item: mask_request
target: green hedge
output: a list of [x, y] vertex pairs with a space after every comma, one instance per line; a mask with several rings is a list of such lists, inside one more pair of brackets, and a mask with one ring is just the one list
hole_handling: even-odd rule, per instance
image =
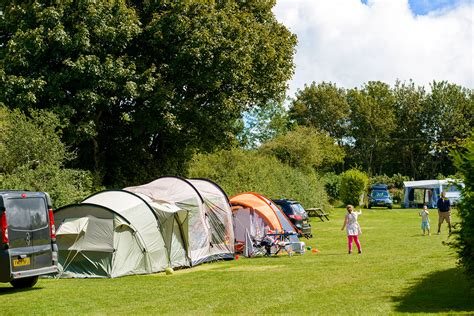
[[55, 207], [79, 201], [94, 192], [93, 178], [91, 173], [86, 171], [67, 168], [63, 166], [74, 156], [60, 140], [60, 121], [54, 114], [44, 111], [31, 110], [28, 116], [18, 110], [10, 111], [4, 107], [0, 107], [0, 189], [39, 191], [49, 192]]
[[316, 173], [312, 172], [307, 173], [284, 164], [274, 157], [263, 155], [253, 151], [246, 151], [238, 149], [225, 150], [210, 154], [205, 155], [201, 154], [195, 156], [189, 168], [189, 177], [203, 177], [211, 179], [220, 185], [226, 192], [230, 196], [240, 193], [250, 191], [256, 192], [264, 195], [270, 198], [292, 198], [301, 202], [304, 207], [329, 207], [328, 199], [322, 183]]
[[329, 173], [326, 173], [322, 178], [323, 184], [324, 182], [324, 187], [329, 199], [330, 203], [334, 204], [339, 198], [340, 193], [341, 179], [341, 175], [338, 175], [333, 172]]

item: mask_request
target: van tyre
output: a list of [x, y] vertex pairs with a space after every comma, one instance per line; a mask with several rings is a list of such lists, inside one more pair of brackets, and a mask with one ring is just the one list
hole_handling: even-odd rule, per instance
[[34, 276], [36, 277], [30, 277], [17, 279], [13, 280], [10, 282], [13, 287], [19, 289], [24, 288], [28, 288], [32, 287], [36, 284], [38, 280], [38, 276]]

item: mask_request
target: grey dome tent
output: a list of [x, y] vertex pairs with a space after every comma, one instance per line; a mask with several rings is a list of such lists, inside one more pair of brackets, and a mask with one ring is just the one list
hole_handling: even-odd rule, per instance
[[162, 271], [167, 267], [189, 266], [186, 241], [183, 231], [187, 223], [187, 211], [182, 210], [173, 205], [154, 203], [153, 208], [146, 201], [143, 197], [123, 190], [99, 192], [86, 199], [82, 203], [65, 206], [55, 211], [54, 215], [57, 228], [57, 240], [59, 251], [60, 277], [116, 277], [126, 275], [152, 273]]
[[220, 259], [233, 258], [234, 254], [234, 240], [232, 218], [232, 212], [226, 194], [218, 185], [211, 181], [206, 179], [186, 179], [178, 177], [169, 176], [165, 176], [147, 184], [134, 187], [130, 187], [123, 189], [131, 192], [147, 196], [151, 201], [162, 202], [164, 201], [175, 204], [180, 208], [189, 211], [187, 239], [189, 242], [188, 254], [191, 260], [191, 265], [196, 265], [205, 262]]

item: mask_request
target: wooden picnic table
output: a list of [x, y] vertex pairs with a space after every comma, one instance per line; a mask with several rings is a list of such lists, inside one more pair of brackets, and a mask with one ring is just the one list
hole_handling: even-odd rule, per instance
[[329, 220], [329, 214], [323, 211], [322, 208], [309, 208], [305, 210], [308, 212], [308, 216], [313, 217], [319, 217], [320, 220], [324, 222], [324, 217], [328, 222]]

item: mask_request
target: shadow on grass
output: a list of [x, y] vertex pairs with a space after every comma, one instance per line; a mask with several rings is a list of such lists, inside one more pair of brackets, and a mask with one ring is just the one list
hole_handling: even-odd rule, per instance
[[12, 287], [1, 287], [0, 290], [0, 296], [8, 295], [11, 294], [15, 294], [25, 292], [40, 290], [43, 288], [39, 287], [36, 287], [20, 289], [16, 289]]
[[447, 312], [451, 311], [456, 312], [474, 312], [474, 293], [461, 269], [455, 268], [446, 270], [433, 272], [415, 281], [416, 283], [407, 289], [401, 296], [392, 298], [394, 302], [398, 303], [395, 310], [399, 312], [420, 313], [426, 313]]

